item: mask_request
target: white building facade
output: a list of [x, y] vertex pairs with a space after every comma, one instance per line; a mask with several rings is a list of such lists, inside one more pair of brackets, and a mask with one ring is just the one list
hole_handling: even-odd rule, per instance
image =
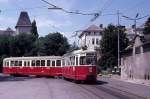
[[87, 50], [95, 50], [95, 49], [100, 47], [100, 41], [102, 37], [103, 28], [101, 27], [99, 27], [95, 25], [91, 25], [91, 26], [84, 30], [82, 32], [79, 36], [79, 46], [81, 47], [86, 46], [87, 48]]

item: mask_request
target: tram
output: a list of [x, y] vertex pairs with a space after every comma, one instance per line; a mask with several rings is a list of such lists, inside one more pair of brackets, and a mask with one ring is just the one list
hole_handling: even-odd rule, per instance
[[92, 81], [92, 82], [96, 81], [97, 76], [96, 65], [96, 52], [92, 50], [76, 50], [61, 56], [46, 56], [28, 57], [15, 57], [5, 58], [3, 61], [3, 72], [4, 74], [17, 75], [29, 75], [46, 76], [61, 76], [65, 78], [70, 79], [77, 81]]
[[42, 56], [40, 57], [15, 57], [5, 58], [3, 61], [3, 72], [4, 74], [17, 75], [37, 75], [42, 76], [40, 75], [47, 76], [61, 76], [62, 74], [62, 60], [61, 62], [62, 58], [59, 56]]
[[63, 57], [62, 62], [63, 66], [62, 75], [65, 79], [66, 78], [72, 79], [78, 82], [79, 81], [96, 81], [97, 74], [96, 73], [96, 52], [92, 50], [93, 51], [87, 50], [78, 50], [74, 51], [70, 53], [65, 54]]

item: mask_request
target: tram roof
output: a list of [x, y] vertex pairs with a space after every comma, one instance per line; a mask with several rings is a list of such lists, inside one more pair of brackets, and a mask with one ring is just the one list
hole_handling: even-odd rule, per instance
[[85, 50], [79, 49], [81, 50], [75, 50], [71, 52], [65, 54], [64, 56], [70, 55], [73, 54], [71, 55], [77, 54], [90, 53], [95, 52], [95, 50]]
[[11, 57], [3, 59], [5, 60], [26, 60], [39, 59], [61, 59], [63, 57], [59, 56], [35, 56], [33, 57]]

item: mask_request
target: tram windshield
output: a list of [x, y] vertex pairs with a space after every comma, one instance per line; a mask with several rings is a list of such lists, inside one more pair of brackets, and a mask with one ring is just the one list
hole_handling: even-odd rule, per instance
[[95, 65], [96, 63], [96, 58], [95, 54], [91, 53], [93, 54], [89, 53], [91, 54], [87, 54], [86, 56], [81, 56], [80, 59], [80, 65]]

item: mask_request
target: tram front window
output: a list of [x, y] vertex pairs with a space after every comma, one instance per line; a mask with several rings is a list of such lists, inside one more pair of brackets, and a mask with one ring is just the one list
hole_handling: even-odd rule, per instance
[[95, 56], [81, 56], [80, 59], [80, 65], [95, 65], [96, 64], [96, 60]]
[[88, 56], [87, 55], [86, 60], [87, 65], [95, 65], [96, 63], [96, 58], [93, 56]]

